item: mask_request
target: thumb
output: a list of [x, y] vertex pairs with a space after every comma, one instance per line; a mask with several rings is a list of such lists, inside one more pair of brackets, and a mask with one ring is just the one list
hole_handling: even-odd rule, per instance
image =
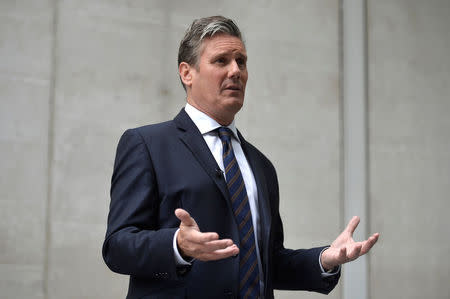
[[179, 208], [175, 210], [175, 214], [178, 219], [180, 220], [182, 225], [189, 226], [197, 226], [196, 222], [195, 221], [190, 215], [188, 212], [183, 209]]

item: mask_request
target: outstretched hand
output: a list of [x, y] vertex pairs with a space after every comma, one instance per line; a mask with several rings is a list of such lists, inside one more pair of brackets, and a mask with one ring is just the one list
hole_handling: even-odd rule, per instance
[[182, 209], [176, 209], [175, 212], [176, 217], [181, 221], [177, 238], [177, 243], [180, 253], [184, 257], [188, 257], [197, 259], [203, 261], [217, 260], [226, 258], [237, 255], [239, 252], [239, 248], [235, 245], [231, 239], [219, 239], [218, 233], [212, 232], [201, 232], [195, 220], [190, 215], [188, 212]]
[[324, 251], [321, 256], [321, 262], [324, 269], [329, 270], [337, 266], [354, 260], [368, 252], [377, 241], [379, 237], [379, 233], [375, 233], [366, 240], [361, 242], [355, 242], [353, 239], [353, 233], [361, 220], [358, 216], [354, 216], [350, 221], [345, 229], [334, 241], [329, 248]]

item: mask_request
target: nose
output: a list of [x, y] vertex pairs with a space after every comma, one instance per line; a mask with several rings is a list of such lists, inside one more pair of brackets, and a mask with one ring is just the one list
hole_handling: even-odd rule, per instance
[[241, 74], [241, 71], [238, 64], [235, 60], [232, 60], [230, 64], [229, 73], [229, 77], [232, 78], [240, 78]]

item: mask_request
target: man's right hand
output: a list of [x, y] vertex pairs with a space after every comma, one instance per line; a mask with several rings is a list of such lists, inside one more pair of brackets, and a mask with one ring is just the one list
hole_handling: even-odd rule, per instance
[[200, 232], [198, 225], [188, 212], [182, 209], [176, 209], [175, 212], [176, 217], [181, 221], [180, 225], [180, 229], [177, 236], [177, 243], [181, 256], [193, 258], [203, 261], [209, 261], [222, 259], [237, 255], [239, 252], [239, 248], [235, 245], [231, 239], [221, 239], [220, 241], [218, 234], [214, 232], [210, 232], [204, 233]]

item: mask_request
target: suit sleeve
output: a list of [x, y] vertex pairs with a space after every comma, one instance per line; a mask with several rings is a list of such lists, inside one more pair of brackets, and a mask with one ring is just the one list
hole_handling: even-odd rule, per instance
[[151, 158], [146, 144], [137, 130], [129, 130], [124, 133], [119, 142], [117, 149], [111, 185], [111, 199], [107, 230], [102, 252], [105, 263], [112, 271], [143, 278], [172, 280], [177, 279], [176, 268], [172, 246], [174, 234], [177, 228], [166, 228], [162, 229], [158, 227], [158, 213], [159, 201], [156, 180]]
[[284, 247], [284, 237], [282, 221], [279, 212], [279, 197], [278, 182], [276, 172], [272, 164], [270, 164], [272, 185], [271, 196], [274, 200], [272, 201], [273, 231], [274, 242], [272, 255], [273, 261], [273, 283], [275, 289], [294, 290], [305, 290], [328, 294], [336, 285], [341, 273], [331, 276], [324, 276], [319, 264], [319, 257], [322, 251], [325, 247], [320, 247], [308, 249], [288, 249]]
[[319, 257], [321, 252], [325, 247], [320, 247], [308, 249], [296, 249], [298, 250], [288, 249], [281, 246], [274, 251], [274, 288], [288, 290], [304, 290], [317, 292], [327, 294], [335, 287], [339, 279], [340, 273], [332, 276], [326, 276], [322, 274], [319, 263]]

